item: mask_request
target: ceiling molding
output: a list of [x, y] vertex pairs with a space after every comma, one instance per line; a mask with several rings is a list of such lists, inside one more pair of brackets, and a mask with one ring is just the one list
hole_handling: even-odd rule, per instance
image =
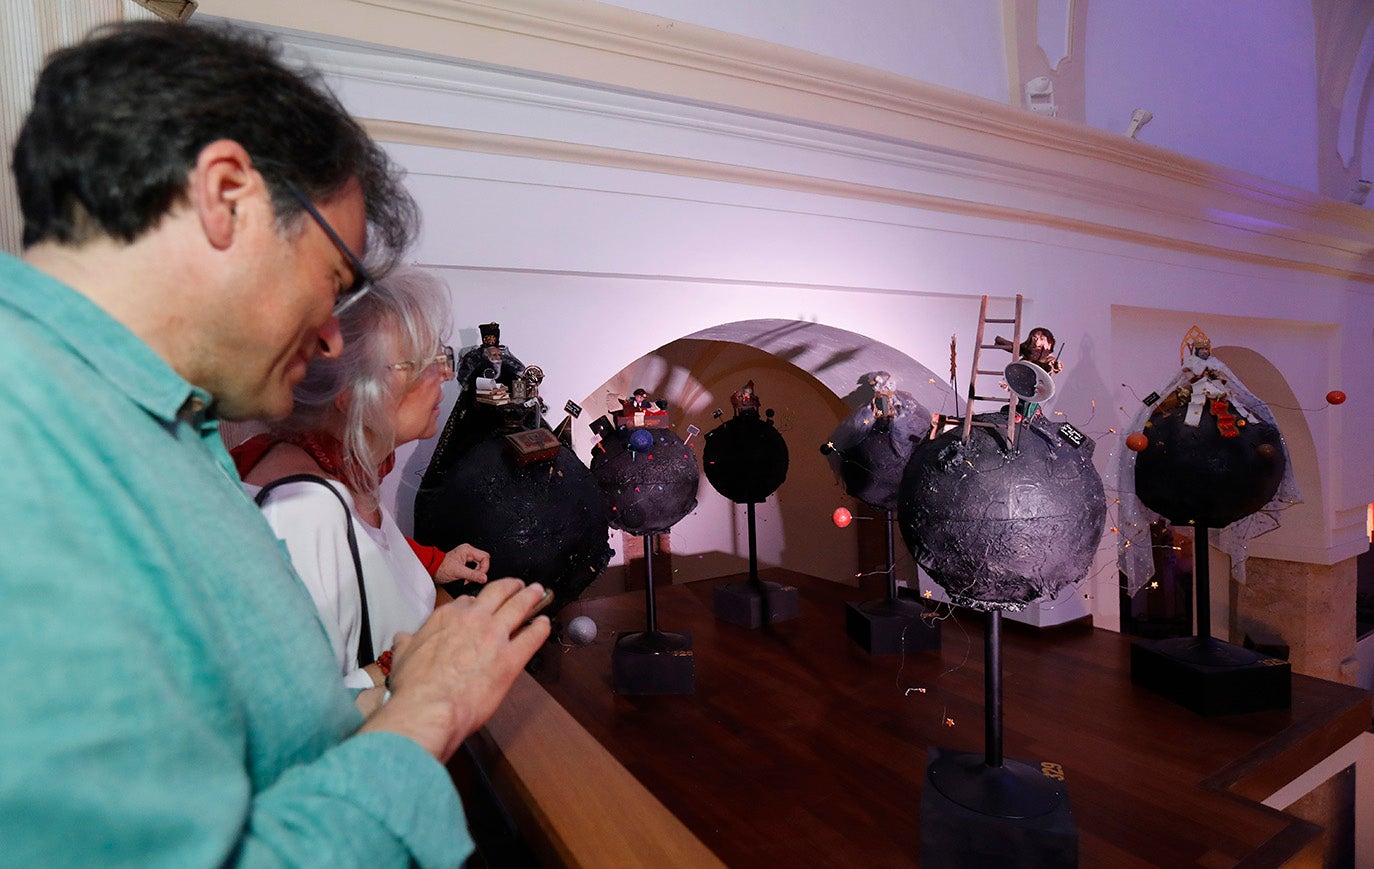
[[[544, 159], [560, 159], [844, 196], [1039, 226], [1224, 259], [1374, 283], [1370, 254], [1374, 217], [1369, 211], [1113, 134], [852, 63], [584, 0], [332, 0], [323, 16], [320, 4], [248, 0], [203, 0], [201, 12], [334, 37], [338, 72], [403, 86], [470, 90], [478, 70], [520, 81], [500, 98], [557, 103], [560, 88], [580, 88], [578, 111], [649, 122], [645, 103], [656, 103], [659, 119], [693, 111], [699, 128], [845, 151], [853, 157], [904, 164], [908, 177], [881, 184], [853, 176], [813, 177], [770, 166], [741, 166], [686, 150], [673, 155], [639, 154], [601, 142], [559, 141], [560, 131], [466, 130], [454, 122], [448, 132], [415, 118], [373, 117], [373, 128], [395, 137], [417, 137], [440, 147], [506, 149], [500, 153], [540, 152]], [[953, 177], [962, 183], [958, 194], [939, 187]], [[377, 45], [395, 49], [380, 62]]]
[[[1343, 251], [1353, 259], [1350, 267], [1327, 264], [1299, 254], [1311, 252], [1312, 242], [1289, 238], [1287, 246], [1222, 215], [1173, 221], [1173, 235], [1046, 212], [832, 179], [686, 158], [550, 140], [381, 120], [365, 120], [366, 128], [378, 141], [647, 172], [899, 206], [927, 212], [939, 212], [1022, 226], [1031, 226], [1231, 262], [1317, 274], [1374, 285], [1374, 273], [1358, 267], [1358, 251]], [[1219, 233], [1229, 236], [1239, 230], [1266, 241], [1259, 246], [1277, 251], [1292, 246], [1292, 256], [1246, 249], [1238, 244], [1225, 245], [1201, 240]], [[1141, 222], [1160, 223], [1161, 213], [1144, 207], [1137, 213]]]

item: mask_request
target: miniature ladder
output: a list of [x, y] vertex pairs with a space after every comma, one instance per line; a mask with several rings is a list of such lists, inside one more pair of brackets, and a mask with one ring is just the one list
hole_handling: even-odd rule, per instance
[[962, 429], [961, 440], [968, 443], [973, 426], [997, 428], [997, 424], [974, 421], [974, 401], [1006, 403], [1008, 409], [1007, 434], [1007, 447], [1015, 446], [1016, 420], [1015, 396], [1009, 393], [1005, 396], [989, 396], [978, 394], [979, 376], [994, 376], [1001, 378], [1005, 376], [1005, 367], [984, 369], [980, 367], [982, 351], [986, 349], [1008, 350], [994, 343], [985, 343], [986, 325], [991, 324], [1009, 324], [1013, 326], [1013, 335], [1009, 351], [1015, 360], [1019, 357], [1021, 338], [1022, 296], [1018, 293], [1015, 297], [1014, 318], [988, 318], [989, 297], [984, 295], [981, 300], [979, 319], [972, 363], [972, 375], [969, 381], [968, 400], [965, 407]]

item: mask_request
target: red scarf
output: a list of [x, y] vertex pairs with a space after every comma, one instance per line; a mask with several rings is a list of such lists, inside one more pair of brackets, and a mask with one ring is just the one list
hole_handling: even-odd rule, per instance
[[[307, 451], [325, 472], [336, 477], [341, 477], [344, 463], [342, 444], [331, 435], [321, 432], [269, 434], [255, 435], [229, 451], [241, 479], [245, 477], [270, 449], [280, 443], [292, 443]], [[445, 556], [444, 551], [434, 547], [429, 547], [407, 538], [409, 545], [431, 576], [436, 574]], [[385, 476], [394, 466], [395, 457], [393, 452], [381, 465], [378, 475], [379, 479]]]
[[[341, 442], [331, 434], [319, 431], [266, 433], [251, 437], [229, 451], [241, 479], [245, 477], [270, 449], [280, 443], [290, 443], [306, 451], [324, 472], [339, 479], [346, 479], [344, 472], [346, 460]], [[378, 480], [384, 477], [394, 468], [395, 456], [393, 451], [378, 468]]]

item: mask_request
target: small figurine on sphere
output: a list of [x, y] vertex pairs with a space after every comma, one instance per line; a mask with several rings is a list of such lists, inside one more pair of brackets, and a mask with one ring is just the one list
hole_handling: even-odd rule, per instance
[[903, 405], [896, 388], [896, 378], [887, 371], [878, 371], [871, 374], [870, 383], [875, 391], [870, 404], [874, 414], [875, 427], [884, 430], [891, 424], [892, 418], [901, 411]]
[[1053, 333], [1045, 327], [1035, 327], [1030, 332], [1027, 338], [1020, 346], [1020, 358], [1037, 365], [1050, 374], [1059, 374], [1062, 370], [1062, 365], [1054, 353], [1056, 343]]
[[731, 395], [731, 404], [736, 416], [749, 413], [757, 415], [761, 407], [761, 400], [755, 391], [754, 382], [750, 380], [736, 392]]

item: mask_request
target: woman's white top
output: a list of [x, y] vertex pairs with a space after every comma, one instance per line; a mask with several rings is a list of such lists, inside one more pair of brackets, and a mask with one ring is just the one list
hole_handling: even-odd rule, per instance
[[[356, 572], [348, 544], [343, 512], [338, 500], [314, 481], [284, 484], [271, 492], [262, 507], [263, 515], [287, 548], [296, 570], [312, 598], [329, 639], [346, 688], [372, 688], [371, 676], [356, 665], [361, 623], [361, 608]], [[381, 508], [381, 525], [376, 529], [358, 517], [351, 494], [344, 484], [329, 479], [328, 483], [345, 498], [355, 534], [364, 575], [374, 655], [391, 648], [397, 632], [415, 632], [434, 609], [436, 593], [434, 582], [387, 510]], [[255, 496], [261, 487], [243, 484], [250, 495]]]

